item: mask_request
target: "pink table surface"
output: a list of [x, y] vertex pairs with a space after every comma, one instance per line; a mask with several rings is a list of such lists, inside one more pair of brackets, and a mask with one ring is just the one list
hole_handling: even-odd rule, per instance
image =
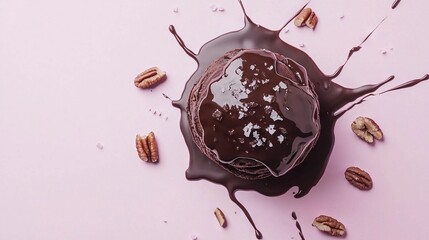
[[[243, 25], [243, 15], [236, 0], [104, 1], [0, 0], [0, 239], [10, 240], [91, 239], [192, 239], [193, 235], [202, 240], [221, 239], [255, 239], [253, 229], [240, 209], [230, 200], [224, 187], [205, 181], [189, 182], [185, 177], [189, 154], [179, 128], [180, 114], [161, 93], [178, 100], [186, 81], [196, 68], [195, 62], [184, 53], [168, 30], [172, 23], [189, 47], [196, 52], [207, 41], [225, 32], [240, 29]], [[345, 224], [348, 230], [347, 240], [410, 239], [427, 239], [429, 163], [427, 156], [429, 127], [427, 123], [429, 81], [415, 87], [374, 97], [352, 109], [338, 121], [335, 129], [336, 143], [324, 176], [308, 195], [300, 199], [293, 198], [291, 191], [280, 197], [267, 197], [254, 192], [238, 192], [237, 196], [248, 209], [266, 239], [300, 239], [290, 212], [296, 211], [306, 239], [334, 239], [311, 227], [312, 220], [320, 214], [332, 215]], [[350, 48], [359, 44], [383, 18], [388, 17], [349, 62], [336, 82], [349, 87], [378, 82], [393, 74], [397, 77], [383, 89], [420, 77], [428, 72], [429, 35], [427, 31], [427, 13], [429, 2], [403, 0], [395, 10], [390, 9], [394, 0], [373, 1], [369, 0], [313, 0], [309, 5], [317, 12], [320, 21], [315, 31], [288, 25], [280, 36], [294, 46], [305, 45], [302, 49], [312, 56], [325, 73], [333, 73], [344, 61]], [[248, 13], [255, 22], [272, 29], [281, 27], [306, 1], [300, 0], [243, 0]], [[359, 115], [370, 116], [379, 123], [385, 133], [385, 140], [371, 146], [359, 140], [350, 129], [350, 123]], [[154, 130], [158, 140], [161, 159], [158, 165], [145, 164], [137, 158], [134, 142], [136, 133], [144, 134]], [[133, 83], [134, 76], [150, 66], [158, 66], [168, 72], [168, 80], [152, 91], [137, 89]], [[343, 171], [352, 164], [368, 171], [374, 179], [374, 188], [367, 192], [356, 190], [344, 178]], [[212, 213], [219, 206], [226, 214], [230, 225], [225, 229], [220, 228]], [[212, 12], [211, 5], [225, 8], [224, 12]], [[152, 115], [155, 110], [162, 116]]]

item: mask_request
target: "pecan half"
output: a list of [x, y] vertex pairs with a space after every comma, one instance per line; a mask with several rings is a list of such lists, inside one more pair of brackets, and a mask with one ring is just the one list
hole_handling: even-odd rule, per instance
[[154, 133], [152, 132], [150, 132], [147, 137], [147, 140], [150, 154], [150, 158], [152, 162], [156, 162], [160, 159], [159, 158], [158, 148]]
[[221, 227], [225, 228], [226, 226], [227, 228], [227, 222], [224, 214], [221, 209], [217, 208], [216, 208], [214, 212], [215, 215]]
[[295, 26], [299, 27], [306, 26], [312, 29], [314, 29], [316, 26], [318, 22], [318, 18], [314, 11], [310, 8], [304, 8], [296, 17], [294, 21]]
[[320, 215], [320, 216], [315, 218], [312, 225], [321, 231], [331, 235], [334, 236], [345, 236], [346, 232], [345, 226], [334, 218], [329, 216], [324, 215]]
[[311, 12], [310, 16], [309, 16], [305, 22], [306, 26], [312, 29], [314, 29], [316, 26], [318, 22], [318, 19], [315, 13], [316, 12]]
[[370, 190], [373, 186], [373, 182], [369, 174], [363, 170], [357, 167], [350, 167], [346, 169], [345, 173], [345, 177], [352, 185], [361, 190]]
[[136, 87], [144, 89], [154, 87], [160, 83], [166, 80], [166, 73], [158, 68], [156, 67], [152, 67], [139, 74], [135, 77], [134, 82]]
[[366, 117], [364, 117], [360, 116], [355, 119], [351, 125], [352, 131], [359, 137], [365, 141], [369, 143], [373, 143], [374, 142], [374, 138], [380, 141], [383, 137], [383, 133], [379, 126], [378, 125], [373, 119]]
[[295, 26], [300, 27], [304, 26], [304, 24], [307, 19], [311, 14], [312, 13], [312, 9], [310, 8], [304, 8], [296, 17], [294, 21]]
[[154, 133], [150, 132], [147, 136], [136, 135], [136, 147], [139, 158], [144, 161], [147, 162], [149, 161], [154, 163], [158, 161], [159, 159], [159, 155], [158, 148]]

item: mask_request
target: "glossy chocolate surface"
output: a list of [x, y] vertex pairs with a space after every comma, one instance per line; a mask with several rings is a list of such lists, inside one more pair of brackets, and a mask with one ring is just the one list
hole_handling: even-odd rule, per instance
[[244, 50], [238, 52], [217, 75], [206, 78], [209, 86], [205, 88], [207, 92], [201, 92], [203, 96], [198, 109], [200, 123], [203, 129], [204, 142], [208, 148], [215, 152], [221, 164], [233, 164], [238, 169], [252, 161], [262, 163], [270, 172], [268, 176], [279, 176], [284, 174], [303, 159], [319, 135], [320, 128], [319, 115], [319, 103], [309, 83], [305, 69], [289, 59], [278, 59], [275, 54], [266, 50]]

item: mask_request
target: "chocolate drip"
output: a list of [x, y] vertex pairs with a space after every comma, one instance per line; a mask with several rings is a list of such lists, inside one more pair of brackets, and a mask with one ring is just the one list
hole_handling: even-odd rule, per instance
[[333, 75], [331, 75], [332, 78], [336, 78], [342, 71], [344, 67], [355, 52], [358, 52], [362, 47], [362, 46], [369, 38], [380, 25], [385, 21], [387, 17], [385, 17], [364, 39], [359, 45], [350, 49], [348, 56], [346, 60], [343, 65], [341, 65]]
[[391, 7], [393, 9], [394, 9], [398, 6], [401, 1], [402, 0], [395, 0]]
[[248, 219], [255, 231], [255, 235], [257, 239], [262, 239], [263, 237], [262, 233], [258, 230], [250, 214], [241, 202], [239, 202], [234, 193], [235, 192], [230, 192], [229, 195], [231, 200], [239, 206]]
[[408, 88], [418, 84], [424, 81], [429, 80], [429, 74], [425, 74], [424, 76], [418, 79], [411, 80], [395, 87], [387, 90], [381, 93], [380, 94], [380, 95], [388, 92], [397, 90], [402, 89]]
[[297, 216], [295, 212], [293, 210], [292, 214], [292, 218], [295, 220], [297, 220]]
[[295, 212], [292, 212], [292, 216], [296, 223], [297, 224], [295, 224], [299, 232], [299, 234], [301, 238], [301, 240], [305, 240], [305, 238], [303, 234], [301, 226], [297, 219], [297, 216]]
[[[174, 106], [180, 108], [181, 112], [180, 127], [189, 150], [190, 156], [189, 167], [186, 171], [186, 179], [191, 180], [199, 180], [204, 179], [225, 186], [229, 193], [230, 198], [241, 208], [254, 228], [257, 238], [262, 238], [262, 234], [258, 230], [247, 210], [235, 197], [235, 190], [253, 190], [267, 196], [277, 196], [283, 194], [296, 185], [299, 190], [294, 196], [299, 198], [305, 195], [317, 184], [324, 172], [335, 141], [334, 128], [337, 119], [351, 108], [335, 113], [344, 106], [365, 95], [360, 101], [361, 102], [379, 88], [394, 78], [391, 77], [381, 83], [368, 85], [352, 89], [343, 87], [331, 80], [339, 75], [345, 64], [338, 69], [336, 73], [331, 76], [325, 75], [318, 67], [312, 58], [301, 50], [292, 46], [280, 39], [277, 31], [272, 31], [256, 24], [247, 16], [243, 4], [239, 1], [244, 13], [244, 27], [240, 30], [224, 34], [208, 42], [202, 46], [198, 54], [194, 53], [186, 47], [173, 26], [169, 26], [170, 31], [175, 37], [179, 44], [188, 55], [197, 61], [198, 67], [187, 83], [180, 99], [172, 102]], [[320, 104], [320, 119], [321, 129], [319, 138], [316, 143], [303, 162], [282, 176], [272, 177], [256, 180], [249, 180], [237, 177], [207, 158], [194, 143], [188, 120], [188, 102], [191, 90], [210, 64], [227, 52], [234, 49], [266, 49], [272, 52], [280, 54], [295, 61], [306, 69], [309, 78], [313, 85]], [[423, 78], [414, 80], [384, 92], [410, 87], [429, 78], [427, 74]], [[351, 49], [347, 60], [352, 56], [379, 26], [382, 22], [369, 34], [359, 46]], [[301, 232], [301, 238], [304, 239]]]
[[176, 39], [179, 44], [183, 49], [189, 56], [197, 61], [199, 61], [196, 59], [196, 55], [193, 51], [186, 47], [185, 43], [184, 42], [181, 38], [177, 33], [174, 26], [172, 25], [170, 25], [169, 28], [170, 32], [174, 35]]

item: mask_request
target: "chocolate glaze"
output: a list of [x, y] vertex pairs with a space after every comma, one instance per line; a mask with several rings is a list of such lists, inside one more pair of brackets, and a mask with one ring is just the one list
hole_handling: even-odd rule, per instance
[[212, 64], [194, 87], [191, 93], [188, 112], [189, 123], [193, 131], [194, 141], [203, 153], [222, 167], [240, 177], [251, 179], [282, 175], [301, 162], [317, 140], [320, 128], [318, 99], [308, 78], [305, 69], [292, 60], [266, 50], [254, 49], [252, 50], [238, 50], [230, 51]]
[[[234, 193], [238, 190], [253, 190], [267, 196], [277, 196], [283, 194], [296, 185], [299, 190], [294, 196], [298, 198], [307, 194], [313, 186], [317, 184], [324, 172], [335, 140], [334, 127], [337, 119], [352, 107], [339, 113], [335, 113], [344, 106], [363, 96], [370, 94], [394, 78], [392, 77], [377, 84], [370, 84], [355, 88], [346, 88], [332, 81], [339, 73], [329, 76], [324, 74], [318, 67], [311, 57], [302, 51], [281, 40], [279, 36], [280, 30], [272, 31], [256, 24], [247, 16], [241, 1], [239, 1], [245, 16], [245, 25], [241, 30], [230, 32], [213, 39], [202, 46], [198, 54], [194, 53], [186, 47], [173, 26], [169, 28], [184, 51], [198, 63], [198, 68], [187, 82], [181, 97], [178, 101], [173, 101], [173, 105], [181, 109], [181, 130], [189, 150], [190, 156], [189, 167], [186, 172], [186, 178], [190, 180], [198, 180], [203, 179], [226, 186], [230, 197], [243, 211], [255, 230], [257, 239], [262, 238], [262, 234], [257, 229], [248, 211], [236, 198]], [[272, 52], [280, 54], [295, 61], [306, 69], [310, 80], [314, 84], [314, 88], [318, 96], [320, 105], [320, 117], [321, 129], [319, 138], [316, 144], [302, 163], [280, 177], [272, 177], [256, 180], [247, 180], [235, 176], [207, 158], [194, 143], [187, 118], [187, 110], [189, 96], [192, 88], [211, 63], [227, 52], [235, 49], [266, 49]], [[391, 90], [406, 88], [428, 79], [428, 74], [422, 78], [411, 81], [407, 84], [399, 86]], [[350, 53], [357, 51], [352, 49]]]

